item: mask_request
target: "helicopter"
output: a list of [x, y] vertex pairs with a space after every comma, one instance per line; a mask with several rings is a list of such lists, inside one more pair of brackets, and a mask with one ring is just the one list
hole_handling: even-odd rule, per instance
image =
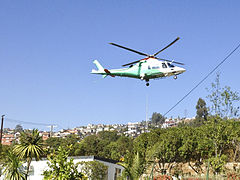
[[110, 44], [117, 47], [133, 52], [146, 57], [142, 59], [122, 65], [123, 67], [128, 66], [127, 68], [115, 69], [106, 69], [96, 60], [92, 61], [96, 66], [98, 70], [93, 69], [91, 72], [93, 74], [98, 74], [103, 75], [103, 79], [104, 78], [108, 76], [114, 77], [117, 76], [124, 77], [141, 79], [146, 81], [146, 86], [149, 86], [149, 80], [152, 79], [162, 78], [172, 76], [173, 76], [175, 80], [179, 74], [181, 74], [186, 71], [184, 68], [173, 65], [173, 64], [177, 64], [184, 65], [183, 63], [177, 62], [173, 60], [169, 60], [156, 57], [157, 55], [172, 45], [181, 38], [177, 37], [176, 39], [162, 49], [155, 53], [156, 54], [151, 55], [131, 49], [114, 43], [108, 43]]

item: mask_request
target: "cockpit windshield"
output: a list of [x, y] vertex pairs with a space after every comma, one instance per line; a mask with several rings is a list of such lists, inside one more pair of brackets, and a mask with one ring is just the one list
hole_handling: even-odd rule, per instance
[[170, 68], [176, 67], [172, 64], [170, 63], [167, 63]]

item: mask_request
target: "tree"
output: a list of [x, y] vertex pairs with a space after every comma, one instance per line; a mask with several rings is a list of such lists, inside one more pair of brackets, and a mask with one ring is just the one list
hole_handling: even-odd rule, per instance
[[151, 123], [156, 125], [161, 124], [163, 124], [165, 121], [165, 117], [163, 117], [160, 113], [154, 112], [152, 115], [151, 119]]
[[80, 140], [79, 136], [78, 136], [75, 134], [71, 134], [67, 136], [67, 137], [63, 139], [61, 138], [62, 139], [61, 142], [62, 142], [61, 145], [66, 148], [67, 147], [70, 145], [72, 145], [71, 151], [70, 152], [70, 156], [74, 155], [76, 150], [78, 146], [77, 145], [79, 144]]
[[[161, 174], [165, 174], [167, 169], [169, 169], [170, 172], [171, 170], [174, 162], [179, 162], [180, 158], [179, 151], [179, 149], [181, 145], [181, 139], [179, 135], [181, 134], [181, 133], [180, 129], [176, 128], [170, 128], [164, 133], [159, 136], [159, 140], [152, 148], [148, 150], [147, 158], [149, 162], [157, 162], [160, 169]], [[166, 168], [166, 164], [168, 164], [167, 166]]]
[[66, 138], [55, 137], [52, 137], [48, 138], [45, 142], [44, 140], [44, 145], [47, 147], [48, 153], [52, 152], [53, 150], [57, 151], [60, 145], [61, 146], [67, 148], [67, 146], [72, 145], [71, 152], [70, 151], [70, 156], [73, 155], [75, 155], [75, 153], [78, 149], [79, 146], [78, 145], [80, 141], [80, 139], [77, 135], [73, 134], [68, 135]]
[[120, 137], [117, 132], [118, 131], [112, 131], [114, 132], [110, 131], [102, 131], [97, 134], [97, 135], [100, 140], [103, 140], [109, 142], [107, 143], [114, 141], [115, 141]]
[[206, 102], [201, 98], [199, 98], [199, 99], [196, 106], [196, 110], [197, 110], [196, 114], [196, 118], [203, 118], [206, 122], [208, 114], [208, 110], [206, 106]]
[[44, 140], [44, 145], [46, 146], [48, 150], [53, 150], [57, 151], [59, 147], [59, 146], [65, 144], [63, 143], [64, 139], [63, 138], [55, 137], [52, 137], [48, 138], [45, 142]]
[[[196, 127], [203, 125], [207, 120], [208, 112], [208, 108], [206, 106], [206, 102], [201, 98], [199, 98], [196, 106], [196, 116], [194, 120], [188, 123], [190, 124], [187, 125], [191, 126]], [[183, 123], [182, 125], [184, 125]]]
[[67, 149], [63, 148], [61, 145], [56, 153], [55, 151], [47, 157], [49, 161], [47, 163], [50, 169], [46, 170], [43, 172], [44, 178], [46, 180], [53, 180], [57, 179], [62, 180], [81, 180], [86, 179], [83, 173], [79, 172], [78, 171], [78, 165], [74, 163], [72, 157], [68, 162], [68, 158], [72, 145], [68, 146], [67, 145]]
[[75, 155], [89, 156], [90, 155], [97, 155], [98, 151], [97, 148], [99, 141], [99, 140], [96, 135], [92, 135], [85, 137], [78, 145], [78, 149], [77, 154], [75, 150]]
[[238, 96], [238, 92], [233, 92], [229, 86], [225, 86], [222, 90], [221, 95], [223, 110], [222, 108], [223, 112], [223, 117], [229, 117], [231, 118], [238, 117], [239, 113], [238, 115], [239, 109], [239, 105], [238, 107], [234, 107], [234, 102], [238, 102], [240, 99], [239, 94]]
[[105, 179], [105, 178], [107, 175], [107, 171], [108, 167], [102, 163], [97, 161], [90, 161], [88, 162], [81, 162], [77, 164], [81, 166], [81, 170], [83, 174], [84, 173], [89, 179], [94, 180], [100, 180]]
[[151, 132], [149, 133], [144, 133], [137, 137], [134, 141], [134, 152], [137, 153], [137, 152], [141, 154], [144, 158], [146, 156], [146, 152], [149, 146], [150, 141], [149, 140], [149, 136]]
[[227, 156], [223, 154], [224, 155], [222, 155], [218, 157], [211, 157], [209, 160], [210, 165], [212, 168], [214, 174], [218, 174], [222, 171], [225, 164], [226, 164]]
[[233, 92], [229, 86], [226, 86], [223, 88], [220, 87], [220, 74], [218, 73], [214, 83], [211, 84], [211, 90], [208, 89], [208, 90], [211, 94], [207, 96], [207, 97], [212, 104], [211, 109], [214, 113], [222, 118], [226, 118], [231, 117], [229, 118], [237, 117], [238, 115], [239, 110], [239, 106], [237, 107], [234, 106], [234, 103], [239, 101], [240, 99], [238, 92]]
[[134, 149], [133, 147], [134, 157], [133, 155], [130, 159], [126, 159], [127, 161], [127, 163], [131, 165], [134, 158], [136, 154], [139, 154], [139, 156], [141, 159], [141, 163], [146, 167], [148, 163], [148, 161], [152, 161], [153, 160], [148, 158], [150, 157], [147, 157], [152, 148], [161, 140], [160, 137], [163, 134], [168, 130], [164, 129], [158, 128], [159, 129], [155, 129], [148, 133], [144, 133], [139, 136], [135, 139], [134, 140]]
[[14, 152], [18, 155], [20, 159], [25, 159], [27, 163], [26, 180], [29, 173], [30, 165], [33, 158], [35, 158], [36, 161], [40, 160], [44, 153], [42, 141], [42, 137], [39, 135], [39, 131], [37, 129], [33, 129], [32, 131], [21, 132], [20, 139], [20, 144], [17, 144], [14, 148]]
[[202, 131], [203, 127], [203, 126], [196, 128], [186, 126], [181, 128], [181, 132], [180, 136], [181, 140], [181, 146], [179, 149], [178, 148], [182, 163], [183, 162], [187, 162], [189, 166], [194, 172], [198, 174], [203, 172], [203, 170], [201, 166], [204, 162], [204, 159], [207, 158], [209, 153], [213, 151], [211, 147], [208, 139], [205, 135], [205, 131]]
[[117, 141], [113, 141], [104, 148], [104, 153], [106, 158], [109, 158], [118, 161], [128, 153], [126, 152], [132, 151], [133, 145], [133, 140], [130, 138], [125, 136], [121, 136]]
[[102, 131], [97, 134], [97, 137], [99, 141], [97, 144], [96, 149], [97, 149], [97, 153], [96, 155], [100, 157], [105, 157], [109, 155], [105, 150], [110, 143], [112, 142], [116, 142], [120, 136], [119, 135], [118, 136], [116, 131], [110, 132], [112, 131]]
[[80, 143], [76, 144], [75, 149], [75, 155], [92, 155], [101, 157], [105, 157], [109, 158], [110, 157], [109, 146], [112, 142], [116, 142], [119, 139], [120, 135], [117, 135], [117, 132], [103, 131], [104, 132], [100, 132], [96, 135], [91, 135], [84, 138]]
[[229, 135], [229, 141], [231, 142], [229, 146], [231, 146], [228, 148], [232, 149], [233, 152], [232, 161], [235, 162], [238, 160], [239, 160], [240, 143], [240, 123], [239, 121], [235, 121], [231, 120], [230, 122], [229, 120], [228, 127], [229, 130], [227, 131], [229, 132], [228, 137]]
[[208, 140], [208, 144], [212, 147], [212, 151], [209, 151], [209, 155], [208, 160], [213, 171], [215, 175], [216, 174], [222, 171], [227, 159], [227, 156], [223, 153], [228, 150], [232, 143], [232, 136], [231, 138], [230, 133], [232, 130], [228, 127], [229, 123], [228, 121], [224, 121], [218, 116], [214, 117], [214, 116], [210, 118], [208, 122], [205, 126], [205, 133]]
[[14, 133], [18, 132], [22, 132], [23, 131], [23, 127], [19, 124], [17, 125], [16, 126], [14, 131], [16, 132]]
[[14, 180], [21, 180], [25, 179], [25, 176], [24, 171], [22, 165], [23, 164], [21, 160], [19, 158], [13, 151], [12, 149], [7, 150], [9, 151], [4, 152], [4, 158], [3, 167], [5, 168], [3, 174], [5, 175], [5, 179]]

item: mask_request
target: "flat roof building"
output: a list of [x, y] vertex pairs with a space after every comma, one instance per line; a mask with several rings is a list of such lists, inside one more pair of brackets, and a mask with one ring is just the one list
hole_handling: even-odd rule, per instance
[[[94, 156], [77, 156], [73, 157], [69, 157], [68, 159], [70, 159], [72, 158], [74, 163], [82, 162], [97, 161], [102, 163], [108, 167], [107, 171], [107, 175], [104, 180], [116, 180], [118, 176], [119, 176], [123, 173], [121, 172], [125, 169], [124, 168], [116, 163], [118, 162], [110, 159], [107, 159]], [[43, 179], [43, 175], [42, 175], [44, 171], [49, 169], [48, 164], [47, 166], [48, 159], [44, 158], [43, 160], [37, 161], [33, 160], [31, 163], [29, 175], [29, 180], [41, 180]], [[0, 180], [4, 180], [4, 176], [2, 176], [1, 175]], [[23, 165], [24, 167], [28, 165], [25, 162]], [[81, 166], [79, 166], [79, 171], [81, 170]]]

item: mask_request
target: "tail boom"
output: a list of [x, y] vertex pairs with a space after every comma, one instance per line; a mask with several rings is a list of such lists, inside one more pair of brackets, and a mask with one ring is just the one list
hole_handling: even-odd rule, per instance
[[115, 77], [115, 75], [112, 75], [110, 71], [108, 69], [104, 69], [102, 65], [96, 60], [95, 60], [92, 62], [96, 65], [97, 69], [98, 70], [92, 69], [91, 73], [94, 74], [99, 74], [103, 75], [104, 78], [108, 75], [112, 76], [110, 77]]

